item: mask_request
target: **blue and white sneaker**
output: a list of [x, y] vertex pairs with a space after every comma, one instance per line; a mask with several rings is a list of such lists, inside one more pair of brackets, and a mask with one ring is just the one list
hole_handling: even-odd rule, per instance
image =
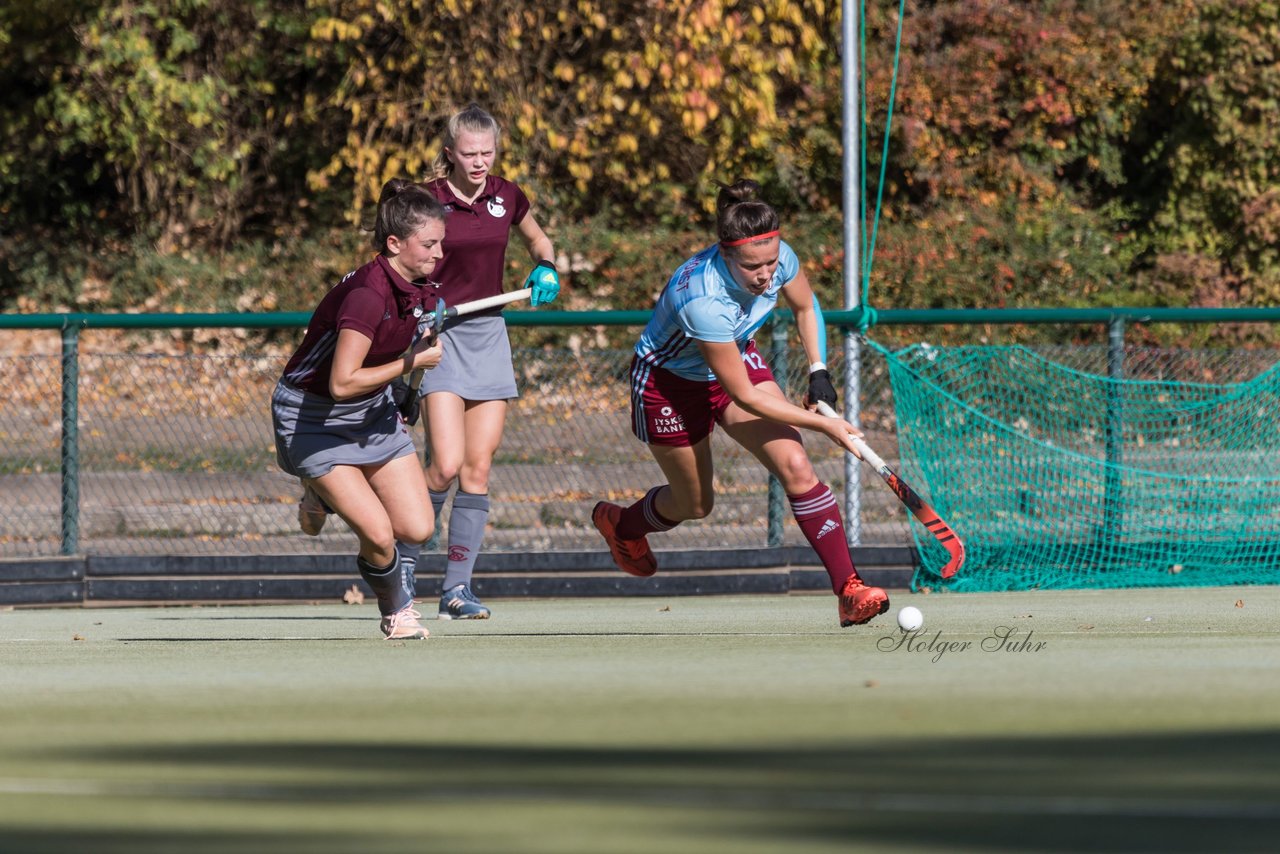
[[444, 620], [489, 619], [491, 611], [473, 593], [468, 585], [464, 583], [455, 586], [443, 593], [440, 600], [438, 618]]

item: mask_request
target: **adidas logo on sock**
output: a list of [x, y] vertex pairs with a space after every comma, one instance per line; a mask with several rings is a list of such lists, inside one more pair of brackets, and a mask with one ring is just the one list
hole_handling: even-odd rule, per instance
[[827, 534], [837, 529], [838, 525], [836, 521], [832, 519], [827, 519], [824, 523], [822, 527], [816, 535], [815, 539], [820, 539]]

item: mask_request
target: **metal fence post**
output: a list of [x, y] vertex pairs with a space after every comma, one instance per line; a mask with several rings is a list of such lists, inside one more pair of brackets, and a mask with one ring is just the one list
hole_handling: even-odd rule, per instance
[[[786, 321], [780, 313], [775, 313], [771, 325], [770, 358], [771, 369], [785, 397], [788, 393], [788, 330]], [[786, 498], [781, 482], [771, 473], [768, 482], [767, 545], [771, 547], [781, 546], [783, 542], [783, 528], [786, 509]]]
[[[861, 463], [852, 453], [842, 453], [845, 479], [844, 510], [847, 544], [851, 547], [861, 546], [863, 533]], [[844, 330], [843, 343], [846, 376], [844, 382], [845, 396], [844, 415], [851, 424], [860, 429], [862, 362], [861, 340], [852, 330]]]
[[62, 397], [61, 440], [61, 543], [60, 554], [65, 555], [75, 555], [79, 548], [79, 494], [78, 413], [78, 349], [79, 327], [74, 325], [65, 325], [62, 330], [61, 373]]
[[1123, 523], [1122, 507], [1123, 503], [1122, 486], [1119, 475], [1119, 467], [1123, 461], [1123, 434], [1124, 426], [1122, 388], [1121, 382], [1125, 375], [1125, 322], [1123, 317], [1112, 317], [1108, 323], [1108, 378], [1106, 405], [1107, 415], [1105, 445], [1106, 467], [1104, 481], [1104, 510], [1103, 535], [1109, 543], [1118, 541]]

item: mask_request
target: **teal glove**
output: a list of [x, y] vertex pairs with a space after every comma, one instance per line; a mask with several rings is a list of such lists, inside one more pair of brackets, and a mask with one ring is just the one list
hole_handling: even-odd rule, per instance
[[559, 292], [560, 285], [558, 273], [553, 262], [546, 260], [542, 260], [532, 270], [525, 281], [524, 288], [532, 288], [531, 305], [536, 306], [553, 302]]

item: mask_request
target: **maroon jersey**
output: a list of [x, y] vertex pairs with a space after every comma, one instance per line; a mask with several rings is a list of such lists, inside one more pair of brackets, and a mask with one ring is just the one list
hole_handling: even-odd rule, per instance
[[[362, 368], [386, 364], [402, 356], [412, 343], [419, 319], [426, 310], [424, 304], [428, 287], [411, 283], [395, 272], [385, 257], [379, 254], [374, 260], [347, 275], [324, 296], [313, 314], [302, 342], [285, 367], [282, 379], [300, 390], [330, 398], [329, 382], [339, 330], [351, 328], [372, 340]], [[368, 396], [380, 393], [380, 388]]]
[[[486, 177], [485, 185], [473, 203], [468, 203], [456, 197], [445, 178], [436, 179], [426, 185], [449, 212], [443, 244], [443, 257], [431, 275], [441, 286], [441, 294], [450, 306], [503, 293], [504, 257], [510, 230], [522, 221], [530, 207], [527, 197], [515, 183], [491, 174]], [[497, 314], [501, 309], [495, 309], [488, 314]]]

